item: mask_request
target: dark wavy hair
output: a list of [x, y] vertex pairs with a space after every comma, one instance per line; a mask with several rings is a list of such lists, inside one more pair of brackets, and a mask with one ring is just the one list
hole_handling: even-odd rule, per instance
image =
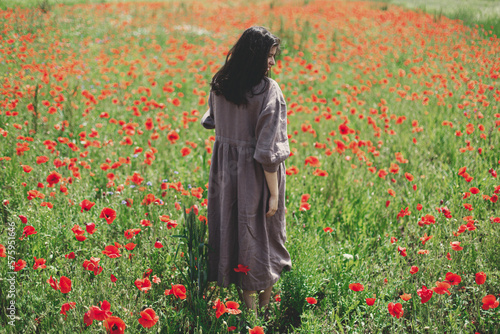
[[280, 39], [275, 36], [263, 27], [258, 26], [254, 26], [245, 30], [234, 46], [228, 52], [225, 63], [213, 77], [211, 83], [211, 89], [218, 95], [222, 95], [229, 101], [237, 105], [248, 104], [246, 93], [250, 92], [254, 96], [262, 93], [267, 90], [269, 83], [267, 79], [263, 89], [259, 92], [255, 92], [251, 89], [261, 82], [262, 78], [267, 77], [268, 56], [272, 47], [277, 46], [276, 57], [280, 50]]

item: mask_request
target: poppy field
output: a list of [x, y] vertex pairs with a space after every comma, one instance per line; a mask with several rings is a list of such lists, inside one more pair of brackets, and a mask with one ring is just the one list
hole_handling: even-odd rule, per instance
[[[500, 201], [500, 41], [489, 26], [464, 26], [462, 22], [381, 3], [301, 0], [276, 0], [255, 2], [215, 0], [208, 2], [144, 2], [61, 5], [0, 10], [0, 327], [0, 333], [464, 333], [499, 333], [500, 311]], [[210, 80], [243, 30], [253, 25], [263, 25], [282, 40], [281, 51], [270, 76], [279, 83], [287, 102], [290, 156], [287, 160], [287, 247], [292, 259], [292, 270], [284, 273], [274, 288], [267, 317], [245, 310], [235, 288], [221, 289], [206, 280], [208, 175], [215, 131], [202, 129], [199, 120], [206, 110]], [[242, 275], [253, 269], [243, 263], [234, 269]]]

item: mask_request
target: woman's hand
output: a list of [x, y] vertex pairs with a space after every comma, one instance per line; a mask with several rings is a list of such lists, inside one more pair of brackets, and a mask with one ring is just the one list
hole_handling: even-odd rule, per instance
[[270, 196], [269, 201], [269, 210], [266, 214], [266, 217], [271, 217], [276, 213], [278, 206], [278, 197], [277, 195], [275, 196]]

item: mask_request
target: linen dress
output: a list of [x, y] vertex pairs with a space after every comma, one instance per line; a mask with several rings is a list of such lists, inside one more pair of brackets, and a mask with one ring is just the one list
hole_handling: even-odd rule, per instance
[[[213, 147], [209, 180], [208, 197], [209, 255], [209, 281], [217, 281], [218, 285], [225, 287], [233, 283], [245, 290], [263, 290], [275, 284], [280, 277], [282, 270], [290, 270], [291, 266], [290, 256], [284, 245], [286, 240], [285, 203], [285, 167], [284, 160], [290, 155], [287, 133], [287, 122], [286, 103], [279, 85], [271, 78], [264, 78], [252, 91], [259, 92], [267, 85], [268, 89], [264, 93], [256, 95], [248, 93], [248, 105], [238, 106], [226, 100], [222, 95], [218, 96], [212, 91], [209, 97], [209, 111], [215, 123], [216, 140]], [[270, 194], [265, 177], [264, 170], [277, 173], [279, 193], [278, 211], [271, 218], [266, 218]], [[234, 270], [239, 265], [247, 266], [249, 270], [246, 274]]]

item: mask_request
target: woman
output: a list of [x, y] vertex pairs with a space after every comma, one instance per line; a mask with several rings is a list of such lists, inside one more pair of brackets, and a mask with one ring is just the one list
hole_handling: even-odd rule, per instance
[[259, 296], [259, 307], [267, 306], [273, 286], [279, 278], [283, 269], [289, 270], [291, 266], [290, 256], [284, 245], [286, 240], [285, 221], [285, 168], [284, 161], [290, 154], [286, 129], [287, 123], [286, 103], [279, 85], [267, 76], [279, 51], [280, 40], [262, 27], [251, 27], [244, 32], [228, 54], [225, 63], [212, 79], [209, 100], [209, 109], [201, 121], [208, 128], [215, 126], [216, 134], [211, 163], [208, 196], [209, 256], [209, 279], [225, 287], [233, 283], [243, 290], [242, 297], [248, 309], [256, 310], [255, 293], [262, 291]]

